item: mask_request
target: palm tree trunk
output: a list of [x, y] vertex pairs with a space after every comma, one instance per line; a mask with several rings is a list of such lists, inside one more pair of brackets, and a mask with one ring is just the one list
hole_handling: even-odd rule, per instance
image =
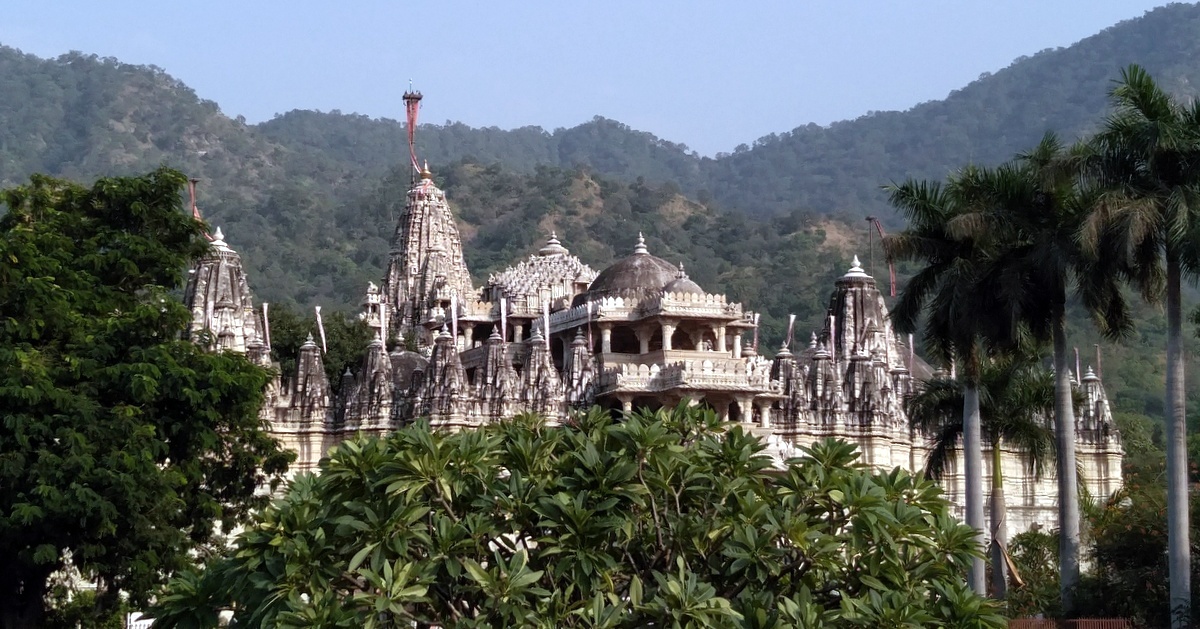
[[1004, 555], [1004, 545], [1007, 541], [1006, 520], [1006, 501], [1004, 490], [1002, 463], [1002, 452], [999, 439], [992, 439], [992, 480], [990, 513], [992, 533], [991, 549], [993, 597], [997, 600], [1006, 599], [1008, 574], [1007, 565]]
[[1167, 493], [1168, 521], [1168, 554], [1170, 582], [1170, 608], [1173, 628], [1187, 627], [1190, 616], [1190, 561], [1188, 495], [1186, 448], [1186, 425], [1184, 391], [1184, 372], [1181, 321], [1181, 267], [1178, 254], [1169, 244], [1166, 251], [1167, 291], [1166, 308], [1167, 319], [1166, 412], [1168, 489]]
[[1054, 314], [1053, 336], [1055, 376], [1055, 431], [1057, 440], [1056, 465], [1058, 489], [1060, 593], [1064, 617], [1073, 618], [1074, 606], [1073, 596], [1080, 579], [1080, 518], [1075, 450], [1076, 430], [1067, 348], [1064, 299], [1059, 301]]
[[[982, 473], [981, 422], [977, 379], [968, 374], [967, 383], [964, 387], [964, 410], [963, 451], [965, 479], [966, 524], [976, 530], [978, 539], [982, 539], [984, 524]], [[985, 569], [983, 556], [973, 557], [968, 576], [968, 583], [974, 592], [982, 596], [986, 596]]]

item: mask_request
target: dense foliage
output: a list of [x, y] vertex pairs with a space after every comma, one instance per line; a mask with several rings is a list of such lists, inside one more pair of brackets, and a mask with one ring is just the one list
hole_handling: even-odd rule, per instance
[[100, 179], [91, 189], [41, 176], [2, 194], [7, 211], [0, 224], [0, 516], [0, 626], [35, 626], [41, 617], [51, 576], [58, 572], [97, 584], [96, 601], [101, 611], [117, 604], [120, 591], [139, 604], [169, 572], [191, 562], [191, 552], [264, 501], [254, 493], [263, 481], [285, 469], [288, 458], [266, 434], [257, 416], [269, 374], [240, 356], [209, 353], [181, 338], [191, 314], [171, 293], [179, 289], [188, 263], [207, 249], [201, 226], [181, 209], [182, 174], [164, 169], [143, 177]]
[[160, 601], [157, 626], [210, 627], [219, 607], [232, 606], [239, 626], [404, 626], [414, 621], [448, 627], [1003, 627], [992, 605], [968, 592], [960, 575], [973, 550], [971, 532], [953, 519], [937, 486], [901, 471], [874, 472], [859, 464], [854, 446], [830, 440], [816, 444], [781, 472], [770, 471], [763, 443], [737, 426], [722, 425], [712, 411], [682, 405], [672, 410], [635, 414], [619, 421], [597, 408], [558, 428], [529, 415], [470, 431], [449, 433], [418, 423], [384, 438], [344, 442], [322, 463], [320, 476], [304, 476], [237, 539], [234, 553], [172, 583]]
[[[1110, 499], [1099, 504], [1090, 515], [1092, 565], [1081, 586], [1080, 605], [1095, 615], [1130, 618], [1138, 627], [1169, 627], [1170, 621], [1165, 465], [1160, 463], [1130, 468], [1125, 477], [1125, 487]], [[1200, 534], [1197, 524], [1200, 519], [1200, 501], [1194, 495], [1191, 499], [1191, 537], [1196, 540]], [[1200, 582], [1200, 563], [1191, 565], [1193, 582]], [[1194, 607], [1190, 627], [1200, 621]]]

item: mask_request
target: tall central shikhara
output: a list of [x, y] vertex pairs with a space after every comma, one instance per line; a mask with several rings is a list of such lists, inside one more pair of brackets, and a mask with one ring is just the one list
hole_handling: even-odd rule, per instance
[[475, 293], [464, 259], [458, 229], [443, 192], [433, 183], [431, 171], [419, 165], [415, 147], [415, 133], [422, 94], [411, 89], [403, 95], [407, 118], [407, 134], [414, 177], [393, 236], [387, 274], [384, 279], [382, 294], [385, 328], [381, 333], [385, 341], [414, 342], [422, 348], [432, 347], [433, 336], [424, 324], [431, 319], [439, 318], [454, 299], [464, 301]]

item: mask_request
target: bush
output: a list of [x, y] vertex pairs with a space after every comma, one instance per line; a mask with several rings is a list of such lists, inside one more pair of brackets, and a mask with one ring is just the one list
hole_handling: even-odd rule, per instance
[[238, 538], [233, 554], [172, 583], [161, 598], [156, 626], [204, 626], [221, 606], [234, 609], [239, 626], [372, 626], [417, 623], [454, 627], [783, 627], [788, 626], [1003, 627], [995, 606], [968, 591], [962, 575], [975, 550], [973, 531], [953, 520], [937, 486], [898, 470], [879, 474], [858, 463], [854, 445], [830, 440], [815, 444], [781, 471], [772, 468], [761, 441], [738, 426], [723, 426], [712, 411], [682, 405], [672, 410], [636, 413], [620, 422], [598, 408], [577, 417], [573, 425], [554, 427], [531, 415], [461, 433], [440, 432], [421, 422], [381, 439], [360, 439], [341, 444], [321, 465], [320, 476], [299, 476], [283, 496]]

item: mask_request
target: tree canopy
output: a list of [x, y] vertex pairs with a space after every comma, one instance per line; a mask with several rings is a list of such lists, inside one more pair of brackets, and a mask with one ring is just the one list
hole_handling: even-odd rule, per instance
[[180, 194], [185, 178], [178, 172], [162, 169], [142, 177], [100, 179], [90, 188], [41, 176], [2, 194], [7, 213], [0, 220], [0, 513], [0, 622], [5, 627], [38, 625], [49, 580], [56, 571], [97, 583], [99, 608], [114, 606], [120, 590], [141, 603], [167, 574], [191, 562], [190, 551], [263, 502], [254, 495], [259, 484], [284, 469], [289, 458], [266, 433], [258, 414], [269, 373], [237, 355], [207, 353], [181, 337], [191, 315], [175, 296], [189, 262], [207, 249], [202, 226], [183, 211]]
[[723, 425], [712, 411], [686, 405], [618, 419], [596, 408], [564, 426], [548, 426], [539, 417], [523, 416], [475, 430], [449, 433], [418, 422], [387, 437], [346, 441], [322, 461], [320, 476], [303, 475], [236, 540], [236, 549], [201, 572], [176, 579], [159, 602], [157, 626], [211, 626], [218, 608], [231, 607], [240, 626], [390, 626], [416, 622], [451, 627], [784, 627], [788, 626], [1003, 627], [992, 605], [968, 592], [961, 575], [974, 550], [973, 533], [955, 521], [937, 486], [901, 471], [876, 472], [859, 463], [854, 445], [833, 441], [818, 442], [781, 471], [773, 471], [761, 441], [738, 426]]

